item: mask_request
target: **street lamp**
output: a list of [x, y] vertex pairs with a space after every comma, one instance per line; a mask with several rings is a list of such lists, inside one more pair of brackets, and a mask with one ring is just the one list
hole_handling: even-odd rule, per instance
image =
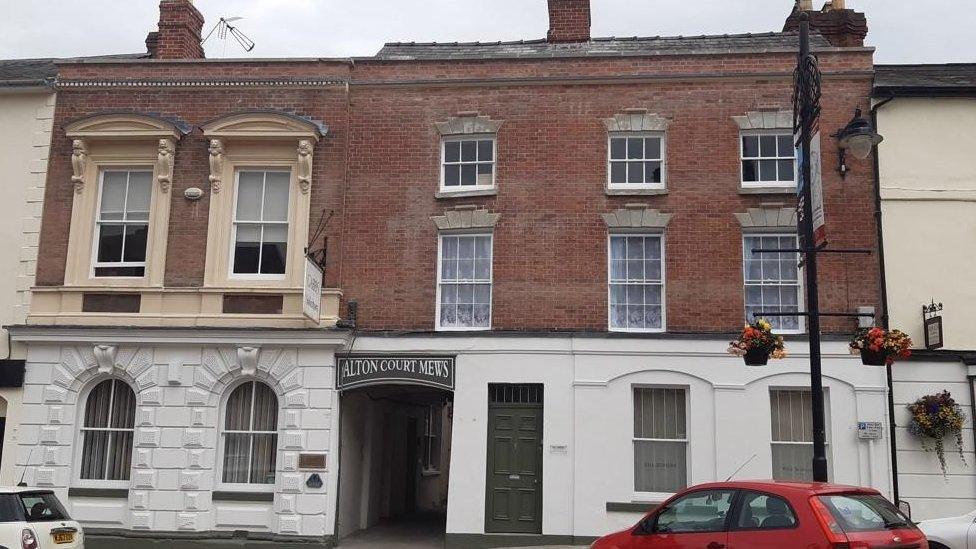
[[846, 154], [849, 150], [856, 159], [863, 160], [870, 155], [874, 147], [883, 141], [883, 137], [878, 134], [870, 122], [863, 117], [861, 109], [857, 108], [853, 117], [844, 128], [832, 135], [838, 139], [839, 151], [839, 160], [838, 171], [844, 178], [849, 170], [846, 161]]

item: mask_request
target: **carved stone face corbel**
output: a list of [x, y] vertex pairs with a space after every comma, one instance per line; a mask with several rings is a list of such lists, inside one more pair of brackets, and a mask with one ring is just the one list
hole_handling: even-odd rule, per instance
[[210, 174], [208, 178], [210, 183], [212, 193], [220, 193], [222, 178], [224, 163], [224, 146], [222, 140], [218, 139], [210, 139], [209, 149], [209, 154]]
[[104, 374], [111, 373], [115, 367], [116, 363], [115, 360], [117, 349], [115, 345], [98, 344], [93, 347], [93, 352], [98, 368], [98, 372]]
[[241, 346], [237, 348], [238, 360], [242, 370], [242, 374], [248, 376], [252, 376], [256, 373], [260, 348], [261, 347]]
[[297, 180], [302, 193], [307, 194], [309, 193], [311, 185], [312, 163], [313, 159], [313, 143], [309, 140], [303, 139], [298, 142]]
[[72, 143], [72, 165], [73, 173], [71, 180], [77, 193], [81, 193], [85, 185], [85, 173], [87, 165], [88, 154], [87, 145], [83, 139], [75, 139]]
[[157, 163], [156, 164], [157, 180], [163, 193], [168, 193], [171, 188], [174, 168], [175, 148], [175, 143], [170, 139], [159, 139]]

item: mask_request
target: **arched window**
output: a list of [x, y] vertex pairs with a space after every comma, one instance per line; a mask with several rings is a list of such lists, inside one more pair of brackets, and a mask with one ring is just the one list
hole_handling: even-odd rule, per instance
[[136, 400], [134, 392], [128, 384], [118, 379], [108, 379], [97, 384], [88, 395], [83, 422], [81, 429], [83, 439], [80, 478], [95, 480], [129, 480], [130, 470], [134, 430]]
[[235, 388], [227, 400], [225, 414], [224, 427], [223, 482], [245, 484], [271, 484], [275, 482], [278, 404], [276, 396], [268, 386], [260, 382], [250, 381]]

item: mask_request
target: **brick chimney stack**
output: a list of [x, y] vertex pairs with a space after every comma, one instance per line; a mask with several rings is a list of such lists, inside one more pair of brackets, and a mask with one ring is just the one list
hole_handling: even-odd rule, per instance
[[205, 57], [201, 43], [204, 20], [202, 15], [193, 4], [192, 0], [161, 0], [159, 7], [160, 15], [158, 26], [158, 32], [150, 32], [146, 40], [146, 46], [151, 58], [158, 59], [201, 59]]
[[864, 13], [857, 12], [852, 9], [847, 9], [845, 0], [830, 0], [819, 10], [812, 9], [812, 0], [796, 0], [793, 11], [786, 21], [783, 31], [798, 31], [800, 22], [799, 17], [802, 12], [808, 12], [811, 30], [818, 32], [834, 47], [855, 47], [864, 45], [864, 40], [868, 32], [867, 20]]
[[549, 21], [550, 25], [547, 37], [548, 42], [556, 43], [586, 42], [590, 40], [590, 30], [591, 24], [589, 0], [548, 0]]

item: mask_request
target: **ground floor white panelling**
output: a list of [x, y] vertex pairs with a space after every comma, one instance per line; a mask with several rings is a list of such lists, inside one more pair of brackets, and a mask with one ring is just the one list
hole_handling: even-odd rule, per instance
[[[17, 447], [17, 469], [29, 485], [53, 488], [68, 502], [72, 515], [90, 527], [191, 532], [246, 530], [297, 536], [342, 537], [389, 518], [443, 514], [447, 534], [517, 533], [588, 538], [633, 524], [644, 505], [659, 502], [682, 486], [711, 481], [808, 474], [810, 449], [808, 358], [804, 342], [790, 342], [790, 358], [753, 368], [724, 352], [727, 342], [717, 339], [656, 338], [558, 335], [548, 336], [457, 335], [357, 336], [350, 351], [348, 334], [284, 339], [274, 332], [166, 335], [129, 329], [124, 336], [66, 327], [57, 332], [26, 329], [14, 335], [30, 345]], [[862, 366], [841, 341], [823, 344], [831, 479], [837, 482], [875, 487], [891, 497], [885, 369]], [[858, 422], [882, 422], [881, 438], [858, 438]], [[101, 440], [132, 451], [120, 461], [99, 446]], [[350, 376], [337, 391], [337, 370]]]
[[[899, 497], [911, 505], [913, 519], [920, 520], [963, 515], [976, 509], [976, 450], [974, 446], [972, 392], [976, 371], [976, 366], [968, 366], [959, 361], [913, 359], [895, 363], [892, 369], [894, 410], [899, 488]], [[942, 471], [936, 454], [923, 448], [922, 441], [909, 431], [911, 416], [907, 406], [922, 397], [947, 391], [961, 407], [967, 419], [962, 430], [962, 455], [952, 437], [945, 439], [946, 473]]]

